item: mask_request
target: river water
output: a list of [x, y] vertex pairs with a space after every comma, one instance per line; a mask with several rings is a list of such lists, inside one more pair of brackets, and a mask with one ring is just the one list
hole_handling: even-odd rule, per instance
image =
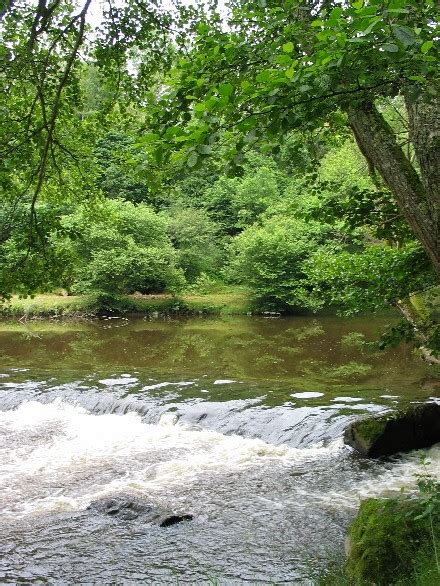
[[[373, 340], [389, 318], [258, 318], [124, 319], [111, 317], [93, 321], [0, 322], [0, 583], [69, 584], [147, 584], [310, 584], [313, 572], [324, 566], [329, 555], [342, 551], [345, 531], [362, 497], [398, 491], [402, 485], [411, 486], [421, 465], [419, 453], [373, 462], [357, 457], [342, 441], [343, 430], [350, 421], [368, 412], [379, 412], [411, 401], [433, 399], [440, 395], [440, 384], [428, 367], [414, 357], [408, 348], [381, 352], [362, 347], [359, 342]], [[90, 514], [86, 506], [101, 497], [130, 494], [178, 513], [192, 513], [194, 520], [166, 528]], [[429, 449], [432, 473], [440, 474], [440, 448]]]

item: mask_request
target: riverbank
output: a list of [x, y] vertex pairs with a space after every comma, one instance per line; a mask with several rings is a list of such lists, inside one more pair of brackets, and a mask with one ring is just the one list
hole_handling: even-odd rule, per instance
[[[67, 295], [52, 293], [23, 298], [14, 295], [9, 301], [0, 304], [0, 318], [36, 319], [53, 318], [90, 318], [104, 316], [109, 314], [139, 317], [144, 316], [170, 315], [179, 316], [203, 315], [210, 316], [225, 316], [262, 315], [269, 316], [290, 315], [285, 312], [271, 312], [258, 307], [247, 289], [239, 287], [225, 287], [214, 292], [206, 293], [183, 293], [178, 295], [162, 294], [141, 295], [141, 294], [108, 296], [100, 295]], [[310, 316], [336, 315], [336, 308], [327, 308], [314, 313], [305, 310], [293, 315]], [[388, 317], [392, 319], [399, 317], [399, 313], [391, 307], [389, 311], [375, 313], [376, 317]]]
[[32, 318], [61, 317], [92, 317], [110, 313], [134, 315], [169, 315], [173, 314], [184, 315], [204, 314], [209, 315], [245, 315], [252, 312], [252, 302], [247, 291], [239, 289], [228, 289], [220, 292], [205, 294], [185, 294], [174, 296], [166, 294], [150, 295], [132, 295], [108, 297], [94, 295], [70, 296], [55, 294], [43, 294], [25, 298], [14, 296], [11, 300], [0, 305], [0, 316], [5, 317]]

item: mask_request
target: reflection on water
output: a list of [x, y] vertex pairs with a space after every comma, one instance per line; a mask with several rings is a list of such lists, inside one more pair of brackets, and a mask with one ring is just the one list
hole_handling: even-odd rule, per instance
[[96, 371], [119, 370], [130, 372], [137, 369], [153, 373], [164, 373], [168, 376], [198, 376], [206, 374], [212, 378], [248, 381], [286, 381], [297, 389], [312, 390], [340, 387], [374, 387], [401, 391], [419, 389], [421, 381], [428, 373], [422, 362], [413, 357], [409, 348], [375, 352], [361, 349], [362, 340], [374, 340], [389, 320], [365, 318], [281, 318], [277, 319], [230, 317], [220, 319], [200, 318], [164, 320], [126, 319], [110, 319], [76, 322], [35, 322], [23, 324], [0, 322], [0, 359], [3, 366], [43, 369], [49, 368], [55, 374], [68, 371], [91, 373]]
[[[417, 453], [374, 463], [357, 458], [340, 440], [344, 428], [351, 419], [362, 413], [392, 408], [402, 402], [436, 396], [440, 387], [427, 366], [415, 359], [408, 348], [377, 353], [362, 350], [362, 341], [372, 339], [384, 325], [383, 320], [322, 318], [262, 319], [258, 318], [194, 319], [174, 320], [113, 319], [89, 322], [0, 323], [0, 582], [99, 583], [271, 583], [303, 583], [312, 569], [322, 565], [329, 550], [342, 548], [345, 529], [361, 498], [412, 483], [420, 465]], [[194, 515], [194, 521], [166, 529], [110, 518], [99, 518], [86, 512], [89, 502], [103, 496], [127, 493], [144, 497], [153, 504]], [[430, 450], [433, 473], [440, 473], [440, 448]]]

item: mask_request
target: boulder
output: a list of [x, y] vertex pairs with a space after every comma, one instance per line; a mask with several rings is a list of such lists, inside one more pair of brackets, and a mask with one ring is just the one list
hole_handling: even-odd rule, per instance
[[184, 521], [192, 520], [193, 516], [189, 514], [176, 514], [154, 506], [143, 500], [137, 497], [122, 495], [113, 497], [100, 499], [92, 502], [87, 508], [88, 511], [96, 514], [112, 516], [124, 520], [131, 520], [140, 519], [145, 522], [163, 527], [168, 527]]
[[440, 405], [436, 403], [425, 403], [414, 405], [404, 411], [386, 413], [382, 415], [370, 416], [357, 420], [347, 427], [344, 434], [344, 441], [366, 457], [376, 458], [382, 456], [386, 456], [415, 449], [427, 448], [440, 441]]

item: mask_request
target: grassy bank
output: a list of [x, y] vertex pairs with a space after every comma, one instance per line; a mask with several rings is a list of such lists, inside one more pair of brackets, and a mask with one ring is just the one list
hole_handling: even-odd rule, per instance
[[150, 315], [158, 313], [165, 315], [177, 314], [236, 315], [243, 315], [252, 311], [249, 295], [246, 291], [237, 289], [231, 289], [220, 292], [205, 294], [184, 294], [176, 297], [169, 295], [136, 295], [107, 297], [94, 295], [74, 296], [66, 296], [54, 294], [45, 294], [24, 298], [13, 297], [11, 300], [0, 305], [0, 316], [7, 317], [27, 318], [62, 317], [91, 317], [109, 313]]
[[347, 558], [330, 563], [328, 569], [315, 580], [315, 586], [391, 586], [432, 586], [440, 583], [440, 484], [434, 476], [426, 472], [416, 476], [418, 492], [402, 492], [399, 496], [391, 498], [372, 498], [362, 501], [357, 515], [349, 528], [346, 541]]

